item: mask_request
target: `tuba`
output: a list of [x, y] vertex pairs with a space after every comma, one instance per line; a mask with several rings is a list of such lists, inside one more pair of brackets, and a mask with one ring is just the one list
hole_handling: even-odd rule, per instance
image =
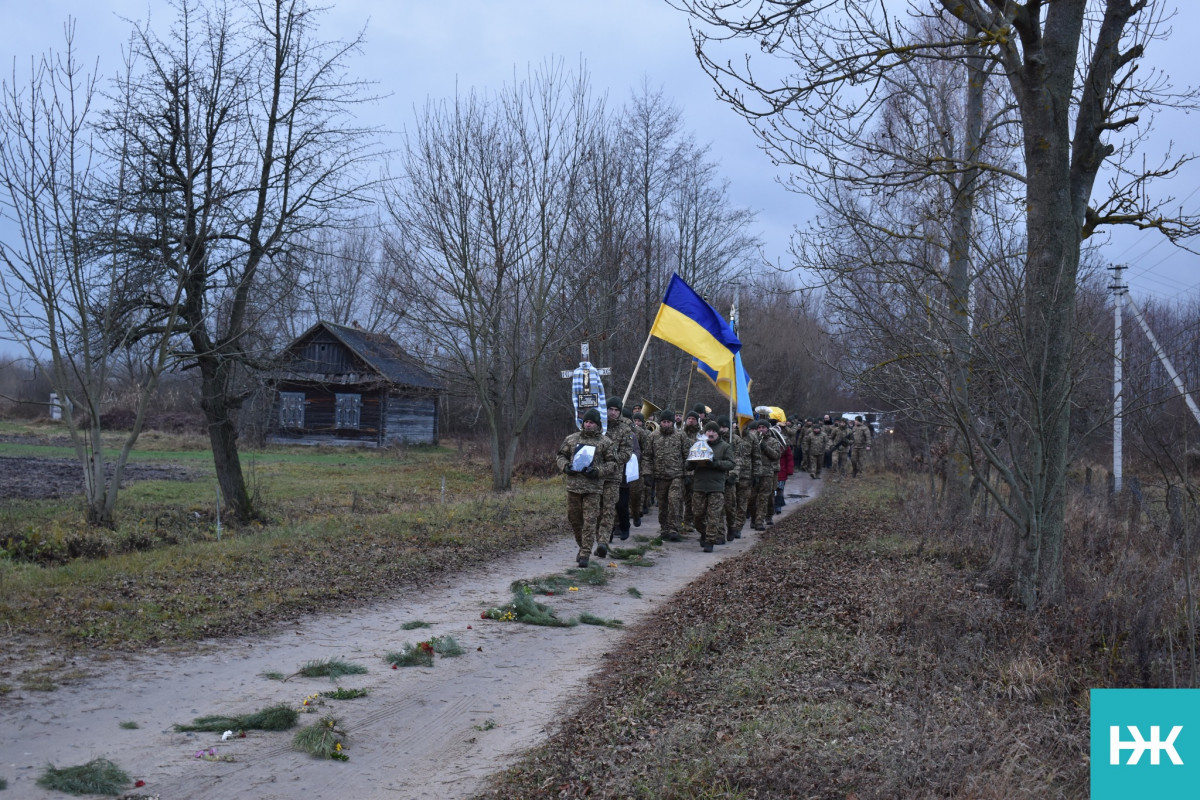
[[657, 415], [661, 409], [657, 406], [648, 400], [644, 399], [641, 407], [641, 411], [645, 418], [645, 429], [653, 432], [658, 429], [658, 422]]

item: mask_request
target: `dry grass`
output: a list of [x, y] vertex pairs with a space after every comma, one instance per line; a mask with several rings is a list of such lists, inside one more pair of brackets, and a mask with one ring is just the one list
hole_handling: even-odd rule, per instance
[[599, 670], [604, 677], [595, 687], [602, 699], [565, 721], [552, 740], [497, 780], [486, 796], [688, 798], [698, 797], [913, 798], [939, 797], [1016, 798], [1084, 797], [1087, 791], [1086, 665], [1064, 658], [1060, 639], [1039, 619], [1026, 614], [992, 591], [970, 550], [922, 525], [923, 536], [909, 536], [906, 521], [919, 520], [901, 498], [911, 495], [881, 477], [848, 486], [826, 488], [826, 496], [775, 525], [747, 555], [718, 565], [632, 634]]
[[[313, 612], [349, 609], [378, 598], [400, 586], [418, 585], [438, 574], [484, 563], [499, 555], [543, 543], [561, 533], [562, 497], [558, 482], [532, 482], [504, 496], [493, 496], [482, 464], [455, 461], [453, 451], [430, 451], [399, 462], [390, 454], [373, 452], [283, 453], [272, 466], [260, 465], [266, 496], [274, 498], [276, 524], [224, 530], [218, 541], [213, 516], [188, 506], [187, 492], [198, 490], [183, 482], [163, 487], [136, 484], [123, 494], [147, 515], [118, 532], [91, 532], [95, 536], [128, 536], [142, 528], [156, 536], [153, 548], [47, 566], [19, 563], [0, 556], [0, 612], [7, 635], [30, 637], [30, 652], [57, 652], [70, 645], [130, 649], [268, 629], [282, 621]], [[178, 517], [191, 519], [198, 533], [168, 545], [156, 525]], [[47, 517], [25, 516], [26, 525], [67, 532], [52, 517], [62, 509], [47, 504]], [[446, 503], [441, 503], [441, 475], [447, 476]], [[31, 637], [49, 637], [49, 647]]]

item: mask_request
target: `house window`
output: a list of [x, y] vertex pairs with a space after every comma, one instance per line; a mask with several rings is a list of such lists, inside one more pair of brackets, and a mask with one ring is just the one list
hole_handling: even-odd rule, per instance
[[339, 429], [356, 429], [360, 428], [361, 406], [361, 394], [335, 394], [335, 427]]
[[305, 394], [301, 392], [280, 392], [280, 424], [282, 428], [304, 428]]

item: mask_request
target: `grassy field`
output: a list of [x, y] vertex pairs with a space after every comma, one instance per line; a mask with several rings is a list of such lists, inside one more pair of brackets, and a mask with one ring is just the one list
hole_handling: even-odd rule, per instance
[[[10, 636], [48, 638], [54, 647], [91, 646], [130, 649], [263, 629], [303, 614], [352, 608], [396, 589], [561, 535], [561, 488], [557, 482], [527, 481], [503, 496], [490, 492], [490, 473], [479, 457], [447, 447], [376, 451], [339, 448], [277, 448], [243, 453], [244, 470], [256, 500], [270, 522], [238, 528], [218, 523], [215, 483], [203, 440], [149, 434], [141, 439], [136, 457], [187, 464], [194, 481], [137, 481], [121, 491], [115, 531], [88, 529], [78, 500], [17, 500], [0, 503], [0, 542], [22, 540], [27, 552], [52, 554], [40, 564], [0, 554], [0, 615]], [[56, 446], [0, 443], [0, 455], [56, 456]]]

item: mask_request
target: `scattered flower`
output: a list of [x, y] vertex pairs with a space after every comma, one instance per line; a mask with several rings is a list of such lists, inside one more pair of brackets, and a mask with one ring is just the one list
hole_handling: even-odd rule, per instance
[[145, 781], [140, 779], [135, 782], [135, 787], [139, 788], [145, 786]]
[[398, 669], [398, 665], [394, 663], [392, 665], [392, 669], [394, 670]]
[[226, 730], [222, 735], [221, 740], [226, 742], [230, 738], [234, 736], [234, 732], [231, 730]]
[[467, 627], [468, 630], [471, 630], [473, 626], [469, 625]]
[[568, 591], [575, 592], [579, 591], [579, 587], [570, 586], [572, 587], [569, 587]]
[[610, 562], [608, 565], [608, 567], [613, 568], [617, 568], [618, 565], [615, 563]]

